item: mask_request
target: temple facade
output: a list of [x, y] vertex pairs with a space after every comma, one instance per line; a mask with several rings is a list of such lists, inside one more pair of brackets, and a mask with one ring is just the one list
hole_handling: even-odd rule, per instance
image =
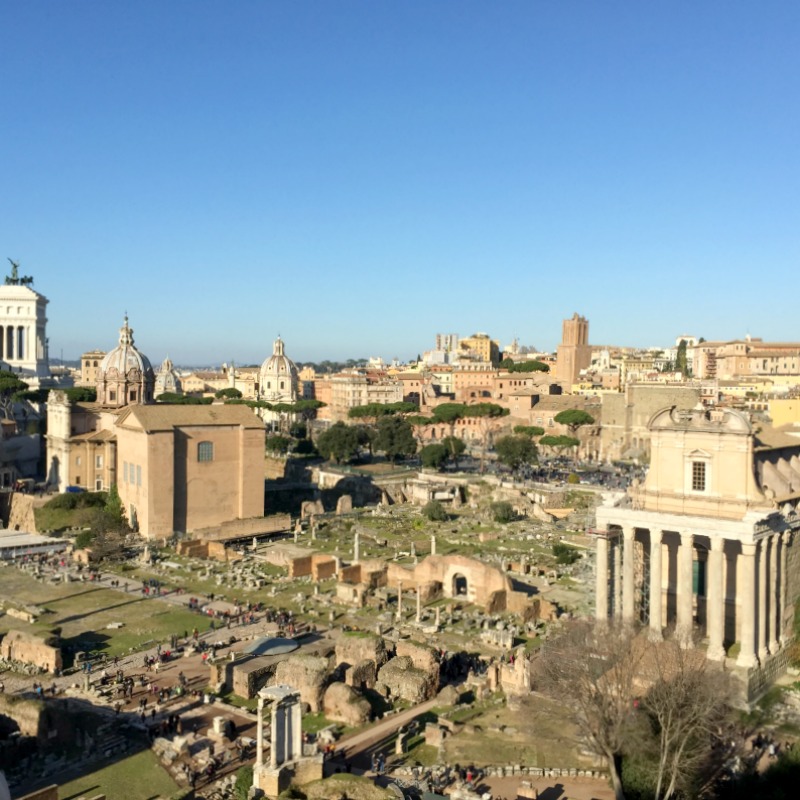
[[651, 463], [644, 485], [634, 487], [625, 495], [608, 496], [597, 512], [597, 556], [596, 617], [601, 621], [614, 618], [648, 625], [651, 637], [659, 639], [672, 629], [686, 646], [705, 646], [709, 660], [728, 661], [745, 671], [749, 696], [753, 696], [786, 668], [795, 602], [800, 592], [800, 559], [796, 539], [800, 526], [800, 441], [769, 429], [756, 431], [745, 414], [730, 409], [677, 409], [673, 407], [657, 411], [650, 420]]

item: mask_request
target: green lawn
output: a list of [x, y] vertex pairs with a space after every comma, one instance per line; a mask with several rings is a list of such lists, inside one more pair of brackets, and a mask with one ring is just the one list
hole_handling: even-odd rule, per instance
[[178, 798], [185, 794], [172, 779], [149, 750], [145, 750], [59, 787], [59, 800], [76, 800], [81, 796], [92, 797], [104, 793], [109, 800], [153, 800], [157, 798]]
[[[44, 584], [13, 568], [5, 568], [0, 575], [0, 585], [3, 597], [18, 603], [34, 604], [48, 611], [35, 624], [31, 625], [5, 615], [0, 618], [0, 632], [15, 629], [43, 633], [59, 627], [66, 644], [80, 644], [81, 649], [97, 649], [109, 656], [122, 655], [149, 642], [167, 640], [171, 634], [182, 635], [196, 626], [202, 630], [209, 628], [209, 621], [196, 613], [164, 601], [151, 598], [145, 599], [139, 594], [128, 594], [88, 583]], [[122, 622], [124, 627], [108, 630], [107, 624]]]

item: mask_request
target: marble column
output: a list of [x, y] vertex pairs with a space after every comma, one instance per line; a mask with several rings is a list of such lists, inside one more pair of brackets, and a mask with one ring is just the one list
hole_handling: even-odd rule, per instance
[[676, 598], [677, 614], [676, 633], [682, 645], [688, 647], [692, 647], [693, 631], [693, 560], [694, 553], [693, 542], [693, 533], [681, 532], [680, 537], [680, 546], [678, 550], [677, 579], [677, 594]]
[[767, 573], [769, 538], [764, 538], [759, 541], [757, 553], [758, 563], [758, 585], [757, 630], [758, 654], [759, 660], [763, 663], [769, 653], [768, 642], [768, 616], [767, 612], [768, 600], [768, 587], [769, 579]]
[[398, 621], [402, 619], [402, 615], [403, 611], [402, 606], [402, 581], [398, 581], [398, 591], [397, 606], [396, 617]]
[[614, 594], [613, 609], [613, 614], [618, 621], [621, 617], [622, 611], [622, 550], [620, 538], [618, 534], [614, 539], [612, 544], [613, 548], [613, 574], [612, 585]]
[[291, 714], [291, 749], [290, 760], [294, 761], [302, 757], [303, 753], [302, 732], [302, 709], [299, 695], [292, 697]]
[[357, 530], [354, 535], [354, 562], [355, 564], [359, 563], [360, 559], [360, 536]]
[[725, 539], [711, 534], [707, 565], [707, 591], [706, 620], [707, 634], [709, 642], [707, 653], [709, 659], [720, 661], [725, 659], [724, 640], [725, 617], [724, 610], [724, 551]]
[[788, 554], [791, 541], [791, 532], [787, 531], [780, 535], [781, 542], [780, 565], [780, 583], [779, 588], [780, 596], [778, 604], [778, 620], [779, 638], [781, 645], [786, 645], [789, 638], [786, 633], [786, 629], [783, 620], [785, 610], [789, 602], [788, 595]]
[[656, 641], [662, 640], [662, 531], [658, 529], [651, 529], [650, 533], [649, 598], [650, 613], [649, 628], [649, 635], [651, 640]]
[[623, 595], [622, 599], [623, 605], [622, 613], [623, 621], [627, 623], [633, 622], [635, 606], [634, 597], [634, 546], [635, 528], [629, 527], [623, 528]]
[[597, 621], [606, 624], [608, 617], [608, 602], [609, 598], [608, 591], [608, 545], [608, 541], [607, 534], [602, 533], [597, 535], [596, 542], [597, 547], [596, 556], [596, 596], [595, 600], [596, 610], [595, 616]]
[[264, 707], [264, 699], [260, 697], [258, 699], [257, 725], [256, 756], [255, 767], [257, 768], [263, 766], [264, 723], [263, 721]]
[[756, 553], [757, 545], [753, 543], [743, 543], [741, 556], [741, 569], [737, 570], [737, 574], [741, 580], [737, 588], [737, 592], [739, 599], [739, 611], [741, 618], [739, 627], [740, 631], [740, 651], [736, 664], [743, 667], [752, 667], [757, 665], [755, 631], [756, 620], [755, 615], [756, 591]]
[[416, 593], [416, 621], [420, 623], [421, 617], [421, 587], [418, 583]]
[[767, 628], [768, 646], [771, 653], [777, 653], [780, 647], [780, 640], [779, 617], [781, 585], [784, 576], [779, 572], [779, 550], [781, 542], [780, 534], [770, 535], [770, 555], [768, 571], [771, 580], [768, 600], [769, 612]]

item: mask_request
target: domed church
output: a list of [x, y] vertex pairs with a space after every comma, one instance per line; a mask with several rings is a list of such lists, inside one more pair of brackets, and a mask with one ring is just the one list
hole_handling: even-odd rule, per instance
[[97, 402], [104, 407], [121, 408], [131, 404], [152, 403], [154, 399], [155, 375], [149, 359], [134, 346], [133, 329], [129, 327], [127, 313], [120, 333], [118, 346], [106, 354], [98, 371], [97, 382]]
[[272, 403], [295, 403], [298, 398], [298, 371], [294, 362], [285, 355], [284, 344], [280, 336], [275, 341], [273, 347], [273, 354], [263, 362], [259, 375], [259, 399]]

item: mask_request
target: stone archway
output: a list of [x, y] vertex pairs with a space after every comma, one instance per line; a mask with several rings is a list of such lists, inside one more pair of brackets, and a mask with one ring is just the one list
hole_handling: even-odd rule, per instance
[[452, 590], [452, 596], [455, 597], [468, 595], [468, 584], [467, 577], [459, 572], [453, 575]]

